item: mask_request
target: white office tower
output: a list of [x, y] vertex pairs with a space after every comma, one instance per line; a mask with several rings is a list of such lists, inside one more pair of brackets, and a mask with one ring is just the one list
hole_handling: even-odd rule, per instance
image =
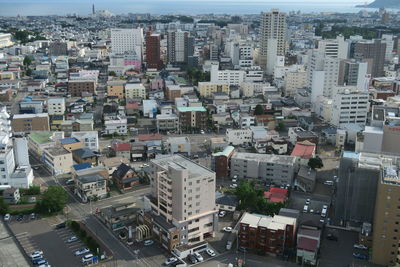
[[347, 59], [349, 55], [350, 48], [350, 44], [344, 40], [344, 36], [340, 35], [335, 39], [331, 39], [321, 40], [318, 43], [318, 50], [324, 54], [324, 56], [325, 56], [342, 59]]
[[113, 54], [125, 54], [131, 51], [135, 51], [136, 55], [141, 59], [142, 58], [143, 36], [143, 28], [137, 28], [135, 29], [111, 29], [111, 49]]
[[12, 137], [11, 132], [10, 116], [7, 112], [5, 107], [0, 107], [0, 185], [8, 185], [20, 188], [27, 188], [32, 185], [33, 179], [33, 172], [29, 163], [29, 159], [27, 141], [25, 137]]
[[332, 117], [331, 124], [340, 127], [346, 124], [356, 124], [360, 126], [365, 126], [366, 122], [369, 104], [368, 99], [368, 92], [354, 91], [355, 87], [349, 88], [343, 87], [343, 90], [336, 93], [333, 99], [332, 112]]
[[286, 20], [286, 14], [279, 11], [273, 8], [270, 12], [261, 13], [260, 38], [260, 64], [263, 69], [265, 69], [267, 74], [272, 75], [274, 67], [271, 68], [276, 61], [276, 56], [285, 56], [286, 38], [286, 31], [287, 27]]
[[311, 100], [314, 104], [319, 96], [324, 96], [329, 98], [333, 98], [333, 88], [338, 85], [339, 71], [339, 65], [341, 59], [327, 56], [322, 52], [317, 49], [312, 50], [309, 58], [308, 71], [308, 87], [311, 88]]
[[394, 47], [394, 43], [395, 41], [392, 34], [383, 34], [382, 36], [382, 40], [385, 44], [386, 42], [385, 60], [385, 61], [390, 62], [393, 58], [395, 54], [393, 53]]

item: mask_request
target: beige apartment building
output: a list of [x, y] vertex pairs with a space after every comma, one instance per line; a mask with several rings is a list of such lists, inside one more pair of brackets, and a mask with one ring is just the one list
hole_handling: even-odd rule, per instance
[[12, 128], [13, 132], [23, 132], [28, 133], [32, 131], [49, 131], [50, 129], [49, 121], [49, 117], [47, 113], [39, 113], [37, 114], [15, 114], [12, 119]]
[[51, 147], [44, 149], [43, 160], [45, 165], [50, 171], [53, 175], [57, 175], [61, 174], [70, 173], [71, 169], [71, 167], [73, 164], [72, 154], [62, 146], [53, 146], [55, 147]]
[[229, 95], [229, 85], [228, 83], [224, 83], [206, 82], [199, 82], [198, 85], [200, 96], [205, 97], [211, 97], [213, 93], [220, 92], [225, 93]]
[[284, 79], [284, 92], [286, 96], [295, 96], [297, 92], [297, 89], [305, 88], [307, 85], [307, 72], [303, 70], [300, 71], [286, 72]]
[[151, 205], [153, 221], [153, 232], [158, 238], [163, 247], [170, 250], [177, 249], [181, 246], [186, 245], [192, 247], [199, 245], [204, 245], [205, 238], [214, 236], [214, 232], [218, 229], [218, 212], [215, 202], [215, 173], [212, 171], [180, 155], [174, 155], [153, 160], [151, 162], [152, 175], [151, 180], [151, 194], [147, 197]]
[[125, 97], [125, 87], [126, 81], [124, 80], [116, 80], [112, 81], [108, 81], [107, 84], [107, 96], [110, 97], [114, 97], [120, 99], [124, 99]]
[[374, 213], [373, 230], [372, 262], [376, 264], [387, 266], [400, 266], [400, 251], [399, 247], [400, 233], [400, 208], [399, 204], [400, 196], [400, 180], [398, 166], [394, 165], [389, 165], [381, 169], [381, 174], [378, 183]]

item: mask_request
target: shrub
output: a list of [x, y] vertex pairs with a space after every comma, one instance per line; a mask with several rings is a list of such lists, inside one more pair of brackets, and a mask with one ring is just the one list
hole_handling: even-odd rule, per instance
[[78, 232], [80, 230], [80, 226], [79, 223], [78, 223], [75, 221], [71, 221], [70, 226], [71, 228], [74, 232]]

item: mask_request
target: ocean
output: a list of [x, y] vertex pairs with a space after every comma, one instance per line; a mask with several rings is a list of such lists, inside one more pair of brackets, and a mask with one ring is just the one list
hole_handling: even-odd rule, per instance
[[304, 13], [334, 12], [347, 13], [354, 13], [358, 12], [362, 9], [354, 6], [358, 4], [363, 4], [363, 1], [332, 2], [327, 0], [297, 0], [286, 1], [266, 0], [176, 0], [169, 1], [165, 0], [73, 0], [0, 0], [0, 16], [33, 15], [60, 15], [73, 14], [86, 15], [91, 13], [93, 3], [95, 6], [96, 10], [106, 9], [115, 14], [140, 13], [163, 14], [205, 14], [209, 13], [222, 14], [255, 14], [275, 8], [285, 12], [294, 11], [300, 11]]

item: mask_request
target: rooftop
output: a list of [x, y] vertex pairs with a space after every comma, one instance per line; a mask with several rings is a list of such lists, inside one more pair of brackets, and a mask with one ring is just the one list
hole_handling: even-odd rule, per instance
[[179, 112], [190, 112], [195, 111], [200, 112], [204, 112], [207, 110], [202, 106], [195, 106], [191, 107], [179, 107], [177, 108]]
[[87, 158], [91, 158], [96, 156], [91, 149], [87, 148], [82, 148], [74, 150], [72, 152], [73, 155], [78, 156], [78, 157], [83, 159]]
[[212, 154], [213, 157], [224, 156], [228, 157], [234, 150], [235, 148], [232, 146], [227, 146], [223, 151], [215, 153]]
[[88, 174], [90, 175], [78, 176], [77, 175], [77, 179], [82, 183], [91, 183], [100, 181], [104, 181], [105, 179], [104, 177], [99, 174]]
[[47, 148], [44, 150], [47, 151], [50, 155], [54, 156], [58, 156], [68, 154], [70, 154], [70, 152], [63, 147], [61, 146], [55, 146]]
[[54, 141], [50, 138], [53, 136], [53, 132], [47, 131], [36, 131], [38, 132], [33, 132], [29, 134], [29, 137], [35, 142], [39, 144], [44, 144], [53, 142]]
[[315, 144], [310, 142], [306, 140], [307, 141], [301, 142], [297, 142], [291, 154], [291, 156], [295, 156], [300, 157], [304, 159], [308, 159], [312, 158], [315, 152], [316, 146]]
[[167, 139], [167, 143], [172, 144], [181, 144], [190, 143], [190, 141], [188, 137], [184, 136], [181, 136], [177, 137], [168, 137]]
[[46, 113], [38, 113], [36, 114], [15, 114], [13, 115], [13, 119], [19, 119], [34, 118], [38, 118], [47, 117], [48, 119], [48, 114]]
[[59, 140], [62, 145], [66, 145], [75, 143], [79, 143], [81, 141], [74, 137], [66, 137], [68, 138], [64, 138]]
[[158, 159], [151, 160], [152, 163], [164, 169], [164, 170], [168, 170], [168, 167], [171, 166], [174, 168], [181, 169], [187, 169], [189, 173], [189, 178], [195, 178], [203, 176], [209, 176], [213, 175], [214, 177], [214, 172], [207, 168], [178, 154], [176, 154], [171, 156], [169, 155], [165, 157], [162, 157]]
[[251, 160], [261, 162], [275, 163], [282, 164], [295, 164], [296, 162], [296, 157], [284, 155], [261, 154], [257, 153], [236, 152], [232, 157], [232, 159], [249, 160]]

